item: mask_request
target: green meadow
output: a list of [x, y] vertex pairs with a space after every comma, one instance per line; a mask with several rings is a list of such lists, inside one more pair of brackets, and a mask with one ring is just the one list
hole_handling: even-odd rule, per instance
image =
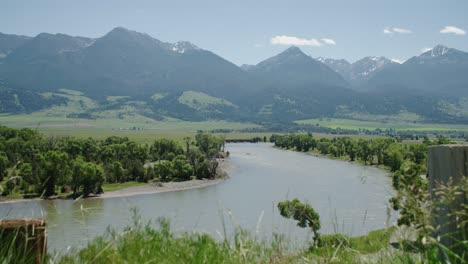
[[398, 131], [468, 131], [468, 125], [462, 124], [446, 124], [424, 123], [423, 122], [414, 120], [414, 121], [395, 120], [389, 121], [369, 121], [349, 119], [329, 118], [321, 118], [319, 119], [315, 119], [299, 120], [294, 122], [299, 124], [318, 125], [335, 129], [338, 128], [354, 130], [365, 129], [365, 130], [386, 129], [394, 129]]
[[[37, 112], [32, 114], [12, 115], [0, 115], [0, 125], [16, 128], [29, 128], [36, 129], [48, 136], [55, 136], [59, 137], [68, 136], [74, 136], [82, 138], [92, 137], [98, 139], [102, 139], [113, 135], [117, 136], [126, 137], [141, 143], [148, 143], [157, 138], [181, 139], [186, 136], [195, 135], [199, 130], [208, 131], [216, 129], [225, 129], [235, 131], [247, 128], [255, 128], [259, 126], [251, 123], [242, 123], [223, 121], [213, 121], [191, 122], [172, 119], [162, 121], [158, 121], [139, 115], [126, 116], [122, 119], [114, 118], [90, 119], [69, 118], [65, 117], [51, 116], [41, 112]], [[231, 138], [244, 138], [247, 136], [243, 133], [234, 133]], [[247, 133], [249, 139], [252, 133]]]

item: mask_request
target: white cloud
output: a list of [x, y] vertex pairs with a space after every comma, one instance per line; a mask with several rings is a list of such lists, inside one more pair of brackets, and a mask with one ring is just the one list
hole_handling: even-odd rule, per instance
[[466, 33], [466, 31], [460, 28], [458, 28], [454, 26], [445, 26], [444, 28], [440, 30], [440, 33], [445, 34], [465, 35]]
[[329, 45], [336, 45], [336, 42], [332, 39], [326, 38], [322, 38], [321, 40], [324, 44]]
[[393, 27], [385, 27], [383, 31], [384, 34], [393, 34], [397, 33], [402, 34], [411, 34], [412, 32], [411, 30], [403, 28]]
[[311, 38], [313, 39], [307, 39], [290, 36], [286, 36], [282, 35], [284, 36], [276, 36], [272, 38], [271, 39], [271, 44], [280, 45], [287, 45], [304, 46], [308, 46], [319, 47], [325, 45], [336, 45], [336, 42], [332, 39], [327, 38], [317, 39]]
[[420, 54], [433, 50], [431, 49], [433, 48], [425, 47], [420, 50]]
[[412, 31], [407, 29], [394, 27], [393, 30], [394, 32], [404, 34], [408, 34], [412, 33]]

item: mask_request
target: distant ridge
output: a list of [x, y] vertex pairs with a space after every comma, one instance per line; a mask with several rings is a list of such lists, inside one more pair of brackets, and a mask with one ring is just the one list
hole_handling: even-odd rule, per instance
[[[52, 93], [62, 89], [76, 90], [106, 107], [109, 95], [126, 98], [113, 107], [130, 102], [140, 102], [149, 116], [158, 118], [163, 115], [190, 120], [208, 118], [219, 118], [243, 121], [268, 122], [272, 120], [288, 121], [292, 120], [323, 117], [345, 117], [358, 114], [391, 115], [408, 111], [432, 120], [447, 122], [468, 122], [468, 98], [468, 53], [440, 45], [401, 64], [380, 56], [366, 57], [353, 63], [341, 59], [313, 58], [297, 47], [291, 46], [280, 53], [255, 65], [243, 65], [239, 67], [212, 52], [187, 41], [172, 43], [164, 42], [146, 34], [118, 27], [101, 37], [92, 38], [43, 33], [33, 37], [0, 34], [0, 87], [4, 96], [0, 98], [0, 112], [22, 112], [35, 110], [55, 104], [64, 103], [64, 97], [44, 97], [45, 92]], [[232, 104], [209, 104], [199, 107], [198, 98], [212, 102], [231, 102]], [[45, 99], [31, 108], [27, 107], [34, 97]]]
[[292, 46], [281, 53], [275, 56], [261, 62], [249, 69], [250, 73], [263, 80], [272, 86], [285, 86], [285, 88], [305, 85], [310, 84], [317, 84], [329, 86], [338, 86], [347, 87], [348, 85], [346, 81], [339, 75], [322, 63], [312, 58], [301, 51], [298, 47]]

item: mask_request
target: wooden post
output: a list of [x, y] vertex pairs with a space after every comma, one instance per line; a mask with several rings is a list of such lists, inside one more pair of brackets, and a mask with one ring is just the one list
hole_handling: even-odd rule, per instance
[[[434, 190], [441, 184], [447, 185], [450, 179], [452, 179], [453, 184], [458, 184], [462, 178], [468, 176], [468, 145], [440, 145], [436, 146], [432, 146], [428, 148], [428, 164], [429, 188], [432, 201], [437, 201], [438, 198]], [[450, 208], [442, 205], [434, 216], [434, 221], [435, 225], [440, 227], [434, 235], [440, 238], [441, 244], [457, 253], [461, 256], [464, 252], [466, 246], [461, 245], [455, 246], [457, 241], [461, 241], [466, 234], [463, 234], [464, 231], [459, 228], [453, 221], [449, 221]], [[466, 203], [463, 197], [459, 202], [460, 206]]]
[[[26, 257], [37, 264], [42, 264], [47, 252], [47, 242], [46, 223], [44, 219], [33, 219], [11, 220], [0, 220], [0, 239], [8, 239], [12, 236], [16, 237], [14, 242], [16, 247], [24, 250]], [[8, 243], [10, 241], [3, 241]]]

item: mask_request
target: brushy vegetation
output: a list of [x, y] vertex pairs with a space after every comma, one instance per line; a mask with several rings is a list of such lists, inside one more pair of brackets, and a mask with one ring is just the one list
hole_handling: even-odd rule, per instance
[[82, 139], [72, 137], [58, 138], [46, 138], [35, 130], [27, 129], [15, 129], [0, 126], [0, 192], [3, 196], [12, 195], [16, 197], [20, 194], [35, 197], [48, 197], [60, 194], [70, 194], [75, 197], [101, 193], [103, 184], [108, 183], [147, 182], [152, 180], [165, 181], [183, 181], [192, 179], [215, 178], [218, 164], [216, 158], [225, 155], [219, 152], [224, 148], [224, 139], [205, 133], [196, 134], [195, 139], [185, 137], [185, 149], [175, 141], [164, 139], [154, 140], [151, 145], [137, 143], [126, 138], [112, 136], [104, 140]]
[[284, 250], [280, 240], [267, 244], [258, 243], [244, 232], [239, 230], [231, 241], [217, 241], [208, 235], [199, 233], [186, 233], [177, 235], [172, 232], [166, 220], [159, 220], [159, 228], [154, 228], [150, 225], [143, 226], [138, 222], [133, 226], [122, 233], [111, 231], [104, 237], [98, 238], [84, 249], [73, 252], [59, 259], [57, 263], [261, 263], [280, 262], [275, 260], [287, 259], [287, 256], [283, 256]]
[[398, 228], [394, 227], [370, 232], [367, 236], [351, 237], [342, 234], [322, 235], [320, 245], [314, 246], [304, 245], [304, 249], [290, 248], [288, 242], [283, 236], [273, 235], [270, 241], [260, 241], [239, 227], [234, 234], [221, 240], [217, 240], [206, 234], [193, 232], [189, 233], [173, 233], [167, 220], [158, 220], [159, 228], [154, 228], [152, 224], [142, 225], [139, 221], [135, 221], [134, 225], [126, 228], [122, 233], [111, 229], [103, 236], [97, 238], [82, 249], [74, 249], [63, 255], [54, 255], [49, 257], [50, 263], [445, 263], [437, 257], [437, 250], [432, 246], [417, 248], [409, 247], [406, 241], [400, 240], [392, 242], [392, 236]]

